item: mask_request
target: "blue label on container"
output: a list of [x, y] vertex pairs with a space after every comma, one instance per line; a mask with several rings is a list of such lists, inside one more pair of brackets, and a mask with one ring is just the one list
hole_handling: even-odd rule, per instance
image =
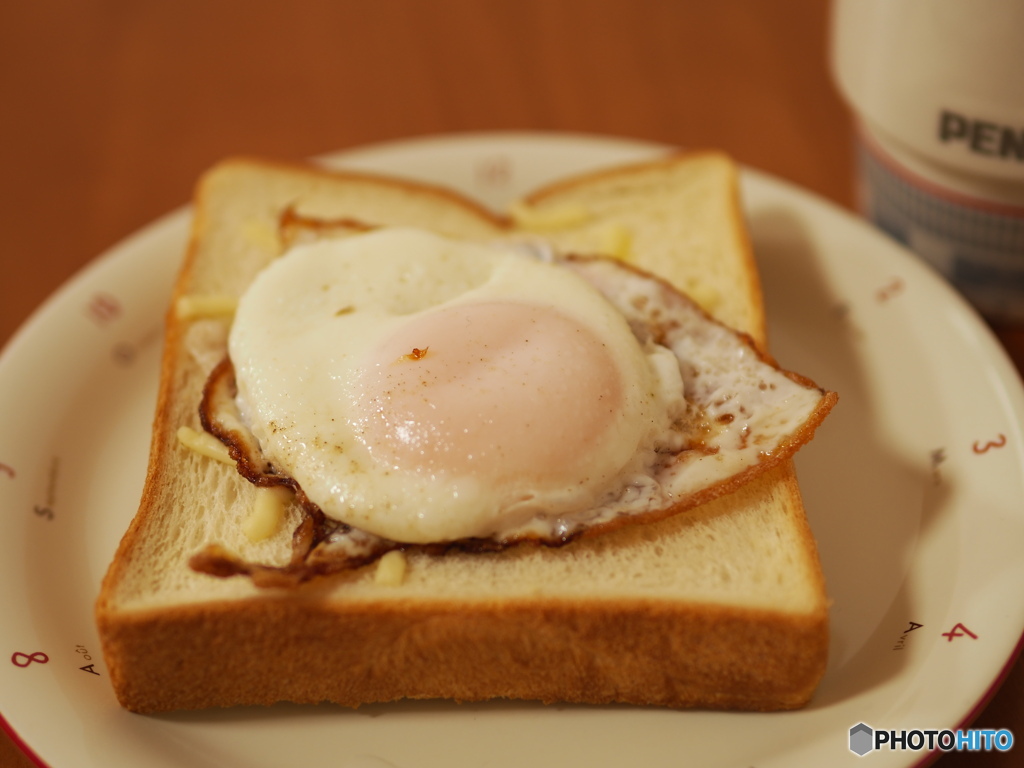
[[916, 178], [862, 142], [859, 152], [864, 214], [878, 227], [908, 247], [938, 269], [984, 314], [993, 319], [1018, 323], [1024, 321], [1024, 210], [992, 205], [962, 197]]

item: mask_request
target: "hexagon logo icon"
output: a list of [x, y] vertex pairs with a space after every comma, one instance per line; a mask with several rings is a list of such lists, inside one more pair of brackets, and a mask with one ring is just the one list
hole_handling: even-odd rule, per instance
[[849, 750], [859, 756], [864, 756], [873, 750], [873, 729], [862, 722], [850, 728], [849, 735]]

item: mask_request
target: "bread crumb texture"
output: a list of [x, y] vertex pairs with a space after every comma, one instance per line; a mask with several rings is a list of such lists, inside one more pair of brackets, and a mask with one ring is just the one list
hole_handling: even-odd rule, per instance
[[[629, 262], [672, 281], [712, 315], [728, 325], [751, 334], [759, 344], [765, 340], [759, 282], [751, 264], [735, 256], [748, 250], [740, 211], [734, 199], [736, 178], [732, 162], [711, 152], [683, 164], [652, 164], [642, 172], [629, 169], [598, 173], [584, 184], [557, 185], [530, 202], [537, 215], [549, 208], [556, 210], [566, 207], [568, 198], [592, 214], [580, 224], [546, 231], [544, 236], [557, 248], [574, 253], [622, 256], [609, 239], [609, 231], [629, 232]], [[634, 204], [637, 199], [656, 201], [656, 207]], [[719, 290], [720, 286], [730, 286], [730, 291]], [[695, 171], [694, 164], [706, 166]]]

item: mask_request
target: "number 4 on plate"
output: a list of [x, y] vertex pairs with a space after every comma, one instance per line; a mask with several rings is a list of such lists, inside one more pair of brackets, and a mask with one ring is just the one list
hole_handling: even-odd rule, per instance
[[978, 636], [961, 623], [957, 623], [949, 632], [942, 633], [942, 636], [946, 637], [948, 642], [952, 642], [954, 638], [968, 636], [973, 639], [977, 639]]

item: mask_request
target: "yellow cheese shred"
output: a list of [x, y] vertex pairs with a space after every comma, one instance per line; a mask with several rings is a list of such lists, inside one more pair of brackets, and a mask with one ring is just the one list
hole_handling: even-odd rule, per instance
[[375, 584], [385, 586], [399, 586], [403, 583], [407, 567], [407, 561], [404, 553], [400, 550], [391, 550], [383, 555], [378, 562], [374, 577]]
[[630, 261], [632, 257], [632, 231], [622, 223], [610, 223], [601, 229], [599, 234], [601, 242], [601, 253], [624, 262]]
[[517, 201], [510, 206], [509, 214], [516, 226], [523, 230], [535, 232], [553, 231], [581, 225], [587, 222], [592, 214], [584, 205], [565, 205], [539, 210], [528, 206], [521, 201]]
[[234, 460], [230, 457], [227, 447], [209, 433], [198, 431], [186, 426], [180, 426], [176, 433], [178, 441], [184, 446], [202, 455], [224, 463], [234, 465]]
[[237, 297], [217, 294], [197, 294], [180, 296], [175, 304], [175, 313], [177, 318], [181, 320], [191, 320], [203, 318], [215, 318], [219, 317], [232, 318], [237, 308], [238, 302]]
[[279, 253], [281, 245], [277, 226], [265, 219], [254, 218], [244, 222], [242, 226], [242, 234], [249, 244], [271, 253]]
[[692, 299], [703, 309], [707, 312], [713, 314], [720, 303], [721, 299], [721, 294], [713, 287], [704, 282], [692, 281], [686, 285], [685, 290], [688, 296]]
[[250, 541], [254, 543], [265, 540], [275, 535], [279, 530], [284, 521], [287, 509], [292, 499], [292, 492], [288, 487], [278, 487], [258, 488], [256, 492], [256, 498], [250, 513], [242, 523], [242, 531]]

